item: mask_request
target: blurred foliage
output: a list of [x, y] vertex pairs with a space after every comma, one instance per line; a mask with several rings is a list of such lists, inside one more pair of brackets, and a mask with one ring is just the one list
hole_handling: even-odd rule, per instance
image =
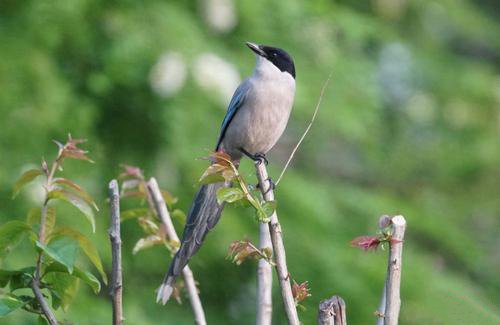
[[[325, 79], [332, 70], [333, 76], [315, 124], [276, 191], [290, 269], [297, 282], [307, 281], [312, 296], [303, 303], [307, 309], [299, 314], [305, 324], [313, 324], [319, 301], [337, 293], [346, 300], [350, 324], [372, 323], [383, 283], [386, 259], [384, 252], [366, 253], [349, 247], [349, 241], [357, 236], [374, 232], [379, 215], [401, 213], [408, 219], [402, 288], [403, 299], [401, 324], [500, 324], [500, 254], [500, 200], [497, 192], [500, 181], [500, 7], [496, 1], [419, 0], [319, 1], [290, 0], [282, 2], [214, 0], [183, 1], [21, 1], [5, 0], [0, 5], [0, 116], [0, 223], [23, 219], [28, 208], [41, 200], [36, 182], [12, 201], [10, 192], [16, 179], [40, 157], [52, 149], [49, 139], [63, 138], [67, 133], [86, 138], [96, 164], [73, 163], [64, 169], [96, 199], [98, 206], [105, 207], [106, 183], [118, 174], [120, 162], [139, 165], [179, 198], [178, 206], [186, 212], [206, 163], [197, 159], [214, 147], [227, 102], [227, 82], [236, 75], [250, 75], [255, 60], [243, 43], [247, 40], [284, 47], [295, 57], [297, 75], [297, 99], [286, 134], [270, 155], [271, 175], [277, 176], [292, 147], [307, 124]], [[237, 267], [223, 258], [231, 241], [242, 238], [257, 239], [257, 228], [250, 209], [227, 207], [218, 227], [209, 235], [203, 248], [191, 262], [210, 324], [253, 324], [255, 309], [255, 263], [245, 263]], [[152, 248], [132, 257], [132, 249], [143, 232], [133, 224], [123, 223], [125, 316], [129, 324], [192, 323], [189, 305], [170, 303], [165, 307], [154, 303], [155, 292], [171, 259], [163, 248]], [[105, 289], [96, 298], [90, 288], [82, 288], [68, 311], [57, 316], [81, 324], [101, 324], [111, 321], [111, 309]], [[110, 252], [107, 236], [108, 212], [104, 207], [97, 216], [96, 244], [109, 272]], [[29, 245], [21, 241], [18, 254], [9, 255], [0, 267], [7, 269], [25, 268], [33, 258]], [[70, 207], [60, 209], [57, 221], [85, 231], [89, 228]], [[1, 321], [8, 324], [34, 324], [37, 319], [16, 311]], [[175, 64], [165, 64], [173, 79], [152, 72], [164, 56], [176, 58]], [[278, 293], [275, 289], [274, 324], [285, 323]], [[160, 93], [154, 83], [166, 77], [168, 87]], [[241, 172], [251, 177], [252, 165], [244, 161]]]

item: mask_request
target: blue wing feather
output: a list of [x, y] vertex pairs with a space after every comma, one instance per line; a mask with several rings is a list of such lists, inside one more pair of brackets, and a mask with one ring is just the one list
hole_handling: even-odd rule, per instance
[[221, 128], [220, 135], [216, 146], [216, 150], [219, 150], [219, 147], [223, 139], [229, 125], [239, 108], [243, 105], [248, 89], [247, 82], [243, 82], [236, 90], [230, 102], [225, 116], [222, 123]]

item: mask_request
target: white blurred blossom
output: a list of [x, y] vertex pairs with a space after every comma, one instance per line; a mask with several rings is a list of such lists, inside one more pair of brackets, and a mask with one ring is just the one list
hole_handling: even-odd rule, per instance
[[474, 118], [472, 113], [474, 109], [471, 105], [462, 99], [457, 98], [450, 101], [444, 108], [444, 118], [454, 127], [458, 129], [467, 127], [474, 123]]
[[420, 123], [428, 123], [432, 122], [435, 118], [436, 112], [436, 102], [433, 96], [425, 93], [420, 92], [410, 97], [405, 108], [407, 115], [414, 121]]
[[385, 103], [394, 107], [399, 107], [406, 102], [413, 93], [412, 74], [412, 68], [413, 62], [410, 50], [403, 43], [391, 43], [383, 47], [380, 54], [377, 75], [383, 97]]
[[203, 53], [195, 60], [193, 73], [196, 82], [203, 88], [209, 91], [215, 91], [219, 96], [222, 102], [226, 104], [229, 102], [235, 90], [241, 82], [240, 76], [235, 66], [229, 63], [213, 53]]
[[176, 52], [170, 52], [162, 55], [156, 64], [152, 67], [149, 78], [152, 89], [160, 96], [165, 97], [170, 97], [176, 94], [181, 89], [185, 82], [187, 73], [186, 65], [182, 56], [182, 55]]
[[408, 0], [374, 0], [373, 3], [377, 12], [384, 17], [391, 19], [397, 19], [401, 17], [405, 12], [408, 5]]
[[201, 0], [201, 8], [203, 17], [209, 27], [213, 30], [217, 32], [222, 33], [228, 32], [235, 27], [237, 23], [237, 19], [236, 12], [234, 4], [232, 0]]

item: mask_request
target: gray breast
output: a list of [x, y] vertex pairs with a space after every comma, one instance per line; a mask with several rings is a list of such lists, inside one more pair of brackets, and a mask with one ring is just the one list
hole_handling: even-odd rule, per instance
[[235, 160], [242, 156], [239, 148], [243, 148], [248, 152], [252, 154], [260, 153], [265, 154], [274, 146], [281, 136], [286, 127], [293, 103], [295, 88], [295, 80], [285, 73], [280, 73], [272, 78], [266, 78], [261, 76], [255, 75], [248, 80], [251, 84], [244, 103], [237, 112], [227, 130], [222, 143], [224, 150], [230, 154]]

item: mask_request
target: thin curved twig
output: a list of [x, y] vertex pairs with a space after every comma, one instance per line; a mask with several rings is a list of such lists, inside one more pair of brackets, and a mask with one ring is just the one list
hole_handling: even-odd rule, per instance
[[275, 184], [278, 185], [282, 178], [290, 163], [299, 147], [305, 138], [312, 126], [314, 122], [323, 98], [326, 89], [333, 73], [332, 71], [323, 85], [316, 107], [310, 122], [300, 139], [292, 151], [292, 152], [288, 159]]

